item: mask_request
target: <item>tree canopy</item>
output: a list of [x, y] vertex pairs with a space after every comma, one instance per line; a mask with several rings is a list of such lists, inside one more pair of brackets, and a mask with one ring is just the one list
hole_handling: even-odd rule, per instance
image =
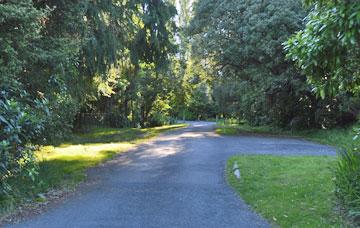
[[[165, 0], [139, 0], [119, 1], [115, 0], [75, 1], [71, 0], [57, 1], [20, 0], [18, 1], [0, 1], [0, 108], [0, 167], [2, 196], [11, 190], [7, 180], [26, 171], [29, 177], [34, 177], [36, 173], [32, 145], [46, 143], [64, 137], [75, 128], [81, 124], [81, 112], [108, 112], [106, 119], [117, 114], [117, 121], [111, 121], [111, 125], [128, 126], [140, 123], [144, 126], [148, 124], [150, 115], [155, 102], [163, 96], [168, 87], [164, 76], [168, 70], [171, 56], [176, 50], [173, 38], [175, 28], [173, 19], [176, 13], [175, 7]], [[137, 116], [141, 111], [142, 115]]]
[[359, 55], [360, 33], [359, 29], [360, 23], [360, 4], [356, 1], [307, 1], [311, 8], [309, 15], [306, 18], [306, 24], [305, 28], [289, 39], [286, 43], [285, 47], [288, 52], [288, 57], [295, 61], [307, 76], [309, 81], [315, 88], [318, 93], [325, 98], [325, 94], [334, 95], [341, 91], [347, 91], [355, 93], [359, 93]]

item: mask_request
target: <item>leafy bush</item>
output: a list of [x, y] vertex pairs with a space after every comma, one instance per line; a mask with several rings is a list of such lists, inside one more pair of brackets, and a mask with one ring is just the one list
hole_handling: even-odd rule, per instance
[[330, 95], [335, 95], [342, 91], [359, 93], [359, 88], [358, 86], [360, 78], [359, 70], [360, 45], [360, 13], [360, 1], [310, 0], [305, 1], [311, 6], [310, 14], [305, 18], [306, 24], [304, 29], [299, 31], [286, 42], [284, 46], [287, 52], [287, 56], [293, 60], [305, 74], [317, 93], [322, 97]]
[[360, 134], [360, 128], [358, 126], [354, 129], [356, 133], [352, 141], [347, 142], [344, 146], [339, 153], [339, 157], [337, 165], [335, 169], [335, 173], [336, 177], [335, 182], [336, 189], [335, 193], [339, 201], [341, 207], [345, 215], [352, 219], [358, 225], [360, 225], [360, 164], [359, 138]]
[[348, 216], [355, 219], [360, 218], [360, 164], [360, 153], [355, 150], [344, 150], [339, 153], [340, 157], [335, 171], [336, 177], [335, 183], [336, 189], [335, 193], [340, 202], [341, 205], [345, 210]]
[[168, 101], [160, 99], [160, 97], [157, 97], [157, 98], [154, 102], [151, 110], [149, 115], [149, 119], [146, 124], [146, 127], [151, 127], [160, 126], [165, 124], [169, 124], [171, 121], [169, 114], [171, 108], [169, 104], [168, 105]]
[[[34, 140], [42, 131], [44, 126], [43, 117], [45, 113], [39, 111], [35, 112], [34, 110], [44, 110], [45, 106], [44, 103], [38, 100], [32, 103], [35, 108], [31, 107], [25, 103], [17, 101], [11, 98], [7, 98], [7, 95], [4, 91], [0, 96], [0, 202], [2, 202], [6, 199], [11, 199], [15, 191], [9, 181], [12, 178], [20, 177], [34, 181], [37, 173], [37, 167], [33, 151], [35, 151], [30, 142]], [[27, 95], [23, 93], [22, 95]]]
[[41, 135], [39, 135], [37, 142], [39, 142], [39, 138], [41, 143], [45, 142], [48, 143], [57, 141], [65, 138], [70, 135], [73, 128], [73, 123], [76, 114], [78, 110], [78, 105], [71, 96], [63, 94], [63, 96], [55, 99], [46, 103], [49, 111], [48, 115], [44, 116], [44, 130]]

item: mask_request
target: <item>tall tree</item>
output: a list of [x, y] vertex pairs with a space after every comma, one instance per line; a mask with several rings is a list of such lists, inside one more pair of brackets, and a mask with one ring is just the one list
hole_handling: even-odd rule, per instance
[[[292, 83], [292, 89], [300, 91], [307, 88], [297, 87], [305, 78], [295, 70], [292, 63], [285, 60], [285, 54], [282, 48], [282, 43], [294, 32], [302, 28], [302, 18], [306, 15], [300, 1], [281, 0], [277, 1], [265, 1], [261, 0], [249, 1], [244, 0], [230, 1], [204, 0], [198, 2], [194, 8], [195, 12], [190, 28], [193, 39], [193, 54], [199, 58], [204, 68], [214, 68], [213, 72], [218, 84], [229, 84], [225, 81], [239, 81], [237, 88], [239, 96], [236, 103], [238, 111], [232, 113], [239, 113], [253, 124], [265, 123], [269, 121], [282, 126], [288, 126], [299, 111], [281, 110], [274, 106], [269, 106], [265, 95], [275, 87], [279, 83]], [[269, 115], [269, 109], [273, 109], [273, 115]], [[302, 109], [303, 105], [298, 108]]]

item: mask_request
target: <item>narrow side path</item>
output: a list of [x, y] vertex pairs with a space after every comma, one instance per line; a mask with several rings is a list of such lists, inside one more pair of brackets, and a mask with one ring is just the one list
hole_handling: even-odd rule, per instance
[[130, 152], [121, 155], [99, 167], [89, 170], [89, 180], [81, 186], [75, 195], [62, 204], [50, 209], [44, 214], [33, 218], [23, 223], [9, 226], [10, 227], [270, 227], [269, 223], [251, 210], [233, 191], [226, 183], [224, 170], [227, 159], [232, 155], [244, 153], [252, 154], [307, 155], [336, 155], [334, 148], [296, 139], [245, 136], [231, 137], [223, 137], [213, 133], [214, 124], [207, 122], [191, 122], [189, 128], [172, 131], [162, 135], [155, 140], [139, 146]]

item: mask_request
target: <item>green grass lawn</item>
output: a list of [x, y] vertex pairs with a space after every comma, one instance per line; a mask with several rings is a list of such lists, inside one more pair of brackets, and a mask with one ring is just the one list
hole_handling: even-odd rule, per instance
[[[292, 157], [257, 155], [255, 156], [236, 156], [229, 160], [227, 171], [229, 182], [235, 189], [254, 209], [265, 217], [270, 221], [283, 227], [327, 227], [332, 226], [339, 227], [342, 222], [339, 215], [339, 211], [334, 212], [335, 204], [336, 201], [334, 191], [334, 168], [337, 164], [337, 157], [294, 156]], [[348, 149], [359, 147], [359, 140], [355, 141], [352, 139], [355, 134], [352, 127], [331, 129], [319, 129], [295, 131], [285, 130], [269, 126], [262, 126], [254, 127], [244, 123], [235, 123], [230, 121], [226, 124], [218, 122], [216, 132], [223, 135], [256, 134], [264, 136], [295, 137], [299, 137], [320, 143]], [[239, 182], [231, 172], [232, 165], [236, 160], [239, 164], [242, 178]]]
[[143, 129], [128, 128], [124, 129], [104, 128], [92, 128], [89, 133], [83, 134], [74, 134], [70, 140], [56, 145], [43, 146], [36, 154], [39, 164], [39, 175], [36, 181], [36, 186], [21, 179], [16, 179], [12, 180], [16, 187], [15, 198], [11, 200], [12, 204], [11, 208], [6, 202], [0, 202], [0, 205], [4, 205], [5, 214], [14, 209], [15, 206], [27, 201], [42, 200], [47, 200], [38, 197], [39, 194], [44, 193], [52, 189], [70, 189], [75, 187], [80, 181], [84, 180], [86, 169], [95, 166], [104, 161], [111, 158], [115, 155], [126, 151], [132, 148], [136, 145], [156, 136], [165, 131], [186, 126], [183, 124], [173, 125]]
[[[316, 156], [281, 156], [259, 155], [246, 155], [244, 156], [235, 156], [228, 161], [227, 171], [228, 181], [230, 184], [253, 209], [274, 224], [280, 225], [282, 227], [340, 227], [341, 221], [339, 217], [333, 210], [334, 206], [333, 180], [333, 174], [330, 168], [336, 164], [336, 157]], [[240, 168], [241, 177], [239, 181], [233, 174], [232, 169], [234, 162], [237, 162]]]

